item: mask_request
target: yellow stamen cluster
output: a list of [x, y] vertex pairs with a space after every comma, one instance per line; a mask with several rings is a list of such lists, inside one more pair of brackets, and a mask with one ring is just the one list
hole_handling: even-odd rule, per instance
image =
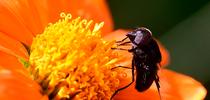
[[119, 77], [120, 70], [110, 70], [114, 67], [122, 60], [118, 53], [110, 48], [115, 45], [115, 41], [107, 41], [103, 40], [100, 34], [100, 30], [103, 25], [103, 22], [98, 24], [96, 23], [93, 27], [93, 21], [91, 20], [82, 19], [79, 17], [75, 19], [72, 19], [70, 14], [61, 13], [61, 19], [54, 24], [49, 24], [48, 26], [42, 34], [38, 35], [35, 37], [31, 46], [31, 52], [29, 61], [30, 65], [29, 69], [31, 72], [33, 79], [39, 83], [42, 87], [44, 94], [49, 96], [50, 99], [72, 99], [74, 98], [83, 100], [88, 99], [88, 100], [93, 99], [109, 99], [114, 92], [119, 86], [120, 82]]

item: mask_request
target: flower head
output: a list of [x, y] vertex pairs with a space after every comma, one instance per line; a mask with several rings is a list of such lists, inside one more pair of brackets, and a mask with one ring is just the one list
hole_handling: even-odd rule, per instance
[[64, 98], [70, 99], [74, 97], [80, 99], [109, 99], [120, 83], [119, 78], [120, 70], [110, 70], [114, 67], [118, 65], [115, 65], [120, 62], [122, 59], [119, 54], [115, 51], [110, 48], [115, 45], [115, 41], [106, 41], [101, 37], [100, 30], [104, 23], [96, 23], [92, 28], [93, 21], [91, 20], [82, 19], [79, 17], [71, 20], [71, 14], [61, 13], [61, 19], [54, 24], [49, 24], [48, 26], [42, 34], [36, 36], [33, 41], [31, 47], [31, 52], [29, 60], [31, 66], [29, 68], [32, 73], [33, 79], [39, 83], [43, 89], [44, 94], [48, 94], [51, 99], [55, 98], [59, 99]]

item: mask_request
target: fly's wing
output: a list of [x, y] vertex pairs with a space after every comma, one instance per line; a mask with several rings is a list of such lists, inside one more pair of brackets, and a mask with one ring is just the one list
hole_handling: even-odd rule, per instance
[[161, 57], [162, 59], [159, 47], [157, 43], [153, 38], [150, 42], [150, 47], [151, 49], [150, 50], [151, 54], [150, 52], [151, 56], [155, 57], [153, 58], [155, 63], [160, 63], [161, 61]]
[[142, 92], [146, 90], [151, 86], [153, 82], [156, 78], [157, 72], [157, 70], [147, 68], [141, 67], [137, 67], [136, 70], [136, 75], [137, 73], [136, 78], [136, 84], [135, 88], [140, 92]]
[[146, 63], [149, 64], [147, 63], [151, 63], [155, 64], [160, 63], [162, 57], [161, 56], [161, 55], [158, 44], [157, 43], [152, 37], [146, 44], [141, 47], [144, 52], [145, 52], [147, 56], [145, 64]]

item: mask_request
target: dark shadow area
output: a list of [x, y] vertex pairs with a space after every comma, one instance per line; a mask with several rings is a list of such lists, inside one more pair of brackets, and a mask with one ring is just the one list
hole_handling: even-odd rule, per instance
[[112, 13], [116, 29], [121, 28], [131, 28], [139, 26], [145, 26], [152, 30], [151, 31], [157, 36], [162, 34], [166, 32], [174, 26], [185, 19], [191, 15], [199, 9], [209, 1], [207, 0], [199, 0], [199, 2], [196, 0], [146, 0], [108, 0], [108, 3]]

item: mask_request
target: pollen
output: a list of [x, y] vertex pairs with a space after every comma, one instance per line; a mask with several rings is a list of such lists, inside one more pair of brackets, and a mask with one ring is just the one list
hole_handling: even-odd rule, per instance
[[101, 29], [104, 24], [103, 22], [99, 23], [95, 23], [91, 20], [83, 19], [79, 17], [73, 19], [71, 14], [60, 13], [60, 18], [57, 22], [49, 24], [45, 29], [43, 33], [36, 36], [33, 40], [31, 47], [31, 52], [29, 60], [30, 65], [28, 68], [31, 73], [32, 78], [39, 83], [42, 88], [42, 92], [44, 95], [48, 95], [49, 99], [53, 99], [57, 100], [62, 99], [69, 99], [92, 100], [99, 99], [108, 100], [119, 86], [120, 84], [120, 75], [123, 71], [119, 69], [115, 70], [111, 69], [115, 67], [123, 60], [120, 56], [116, 50], [110, 49], [115, 45], [115, 41], [106, 41], [102, 38], [101, 33]]

